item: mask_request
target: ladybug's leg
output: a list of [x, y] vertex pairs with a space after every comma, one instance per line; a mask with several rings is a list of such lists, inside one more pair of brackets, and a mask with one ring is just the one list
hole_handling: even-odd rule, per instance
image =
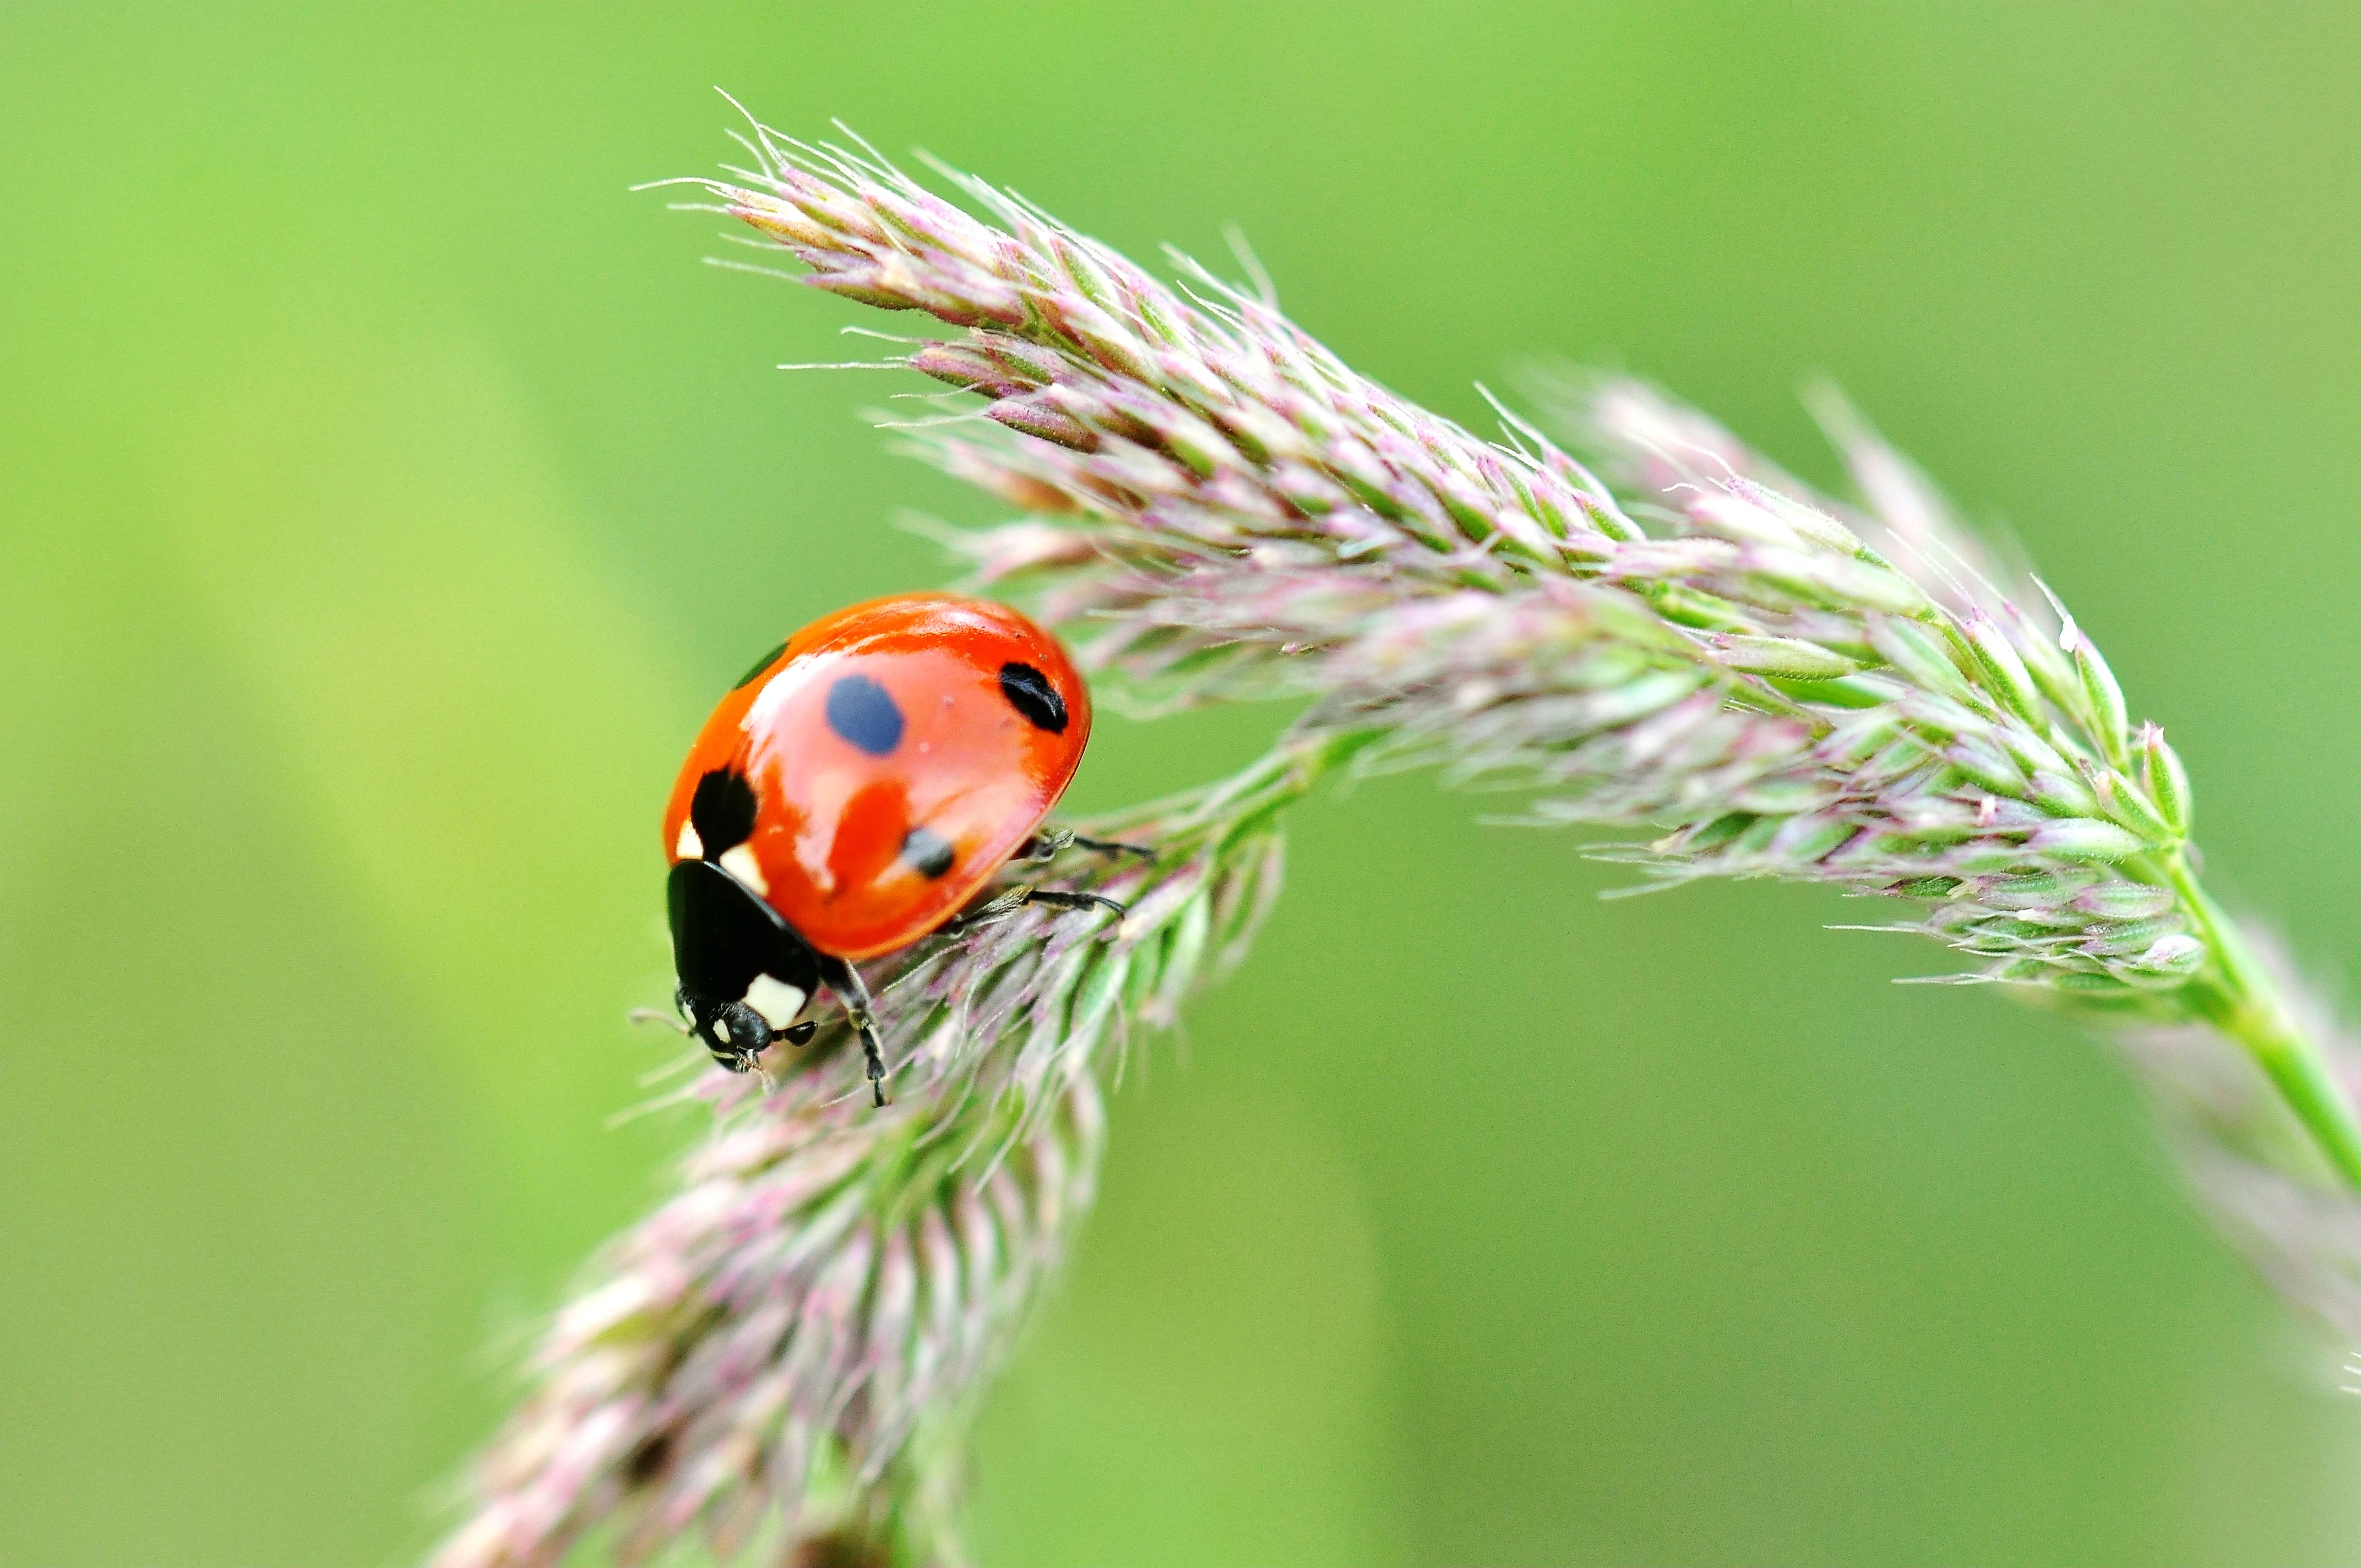
[[1070, 829], [1053, 828], [1038, 832], [1020, 846], [1013, 858], [1020, 861], [1045, 861], [1070, 847], [1108, 856], [1128, 853], [1148, 860], [1154, 860], [1156, 851], [1145, 846], [1095, 839], [1079, 835]]
[[873, 1003], [856, 967], [845, 959], [822, 959], [822, 977], [843, 1003], [849, 1019], [860, 1036], [863, 1049], [866, 1075], [873, 1091], [874, 1106], [882, 1109], [887, 1102], [883, 1084], [885, 1074], [880, 1036], [873, 1016]]
[[1027, 895], [1023, 902], [1074, 909], [1103, 908], [1119, 916], [1127, 914], [1127, 906], [1120, 902], [1098, 894], [1034, 888], [1023, 890]]
[[1128, 912], [1126, 905], [1095, 894], [1064, 892], [1023, 885], [1010, 888], [939, 928], [941, 935], [956, 937], [1012, 914], [1027, 904], [1074, 909], [1103, 908], [1121, 916]]
[[1047, 861], [1075, 841], [1075, 835], [1070, 830], [1053, 828], [1037, 832], [1019, 846], [1012, 858], [1016, 861]]
[[1006, 890], [940, 927], [940, 935], [959, 936], [1005, 916], [1023, 905], [1030, 890], [1019, 887]]

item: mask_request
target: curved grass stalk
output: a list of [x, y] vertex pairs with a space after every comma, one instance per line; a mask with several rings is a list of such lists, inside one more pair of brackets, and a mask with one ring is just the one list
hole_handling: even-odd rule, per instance
[[1449, 784], [1519, 790], [1527, 821], [1637, 834], [1599, 852], [1655, 882], [1770, 875], [1877, 897], [1965, 961], [1941, 979], [2069, 1007], [2106, 1029], [2157, 1089], [2189, 1168], [2234, 1234], [2290, 1298], [2361, 1341], [2361, 1143], [2351, 1100], [2361, 1060], [2261, 942], [2211, 901], [2191, 868], [2190, 780], [2159, 729], [2137, 726], [2099, 648], [2039, 583], [2002, 570], [1919, 472], [1830, 394], [1818, 406], [1861, 495], [1853, 505], [1814, 494], [1706, 418], [1629, 379], [1547, 385], [1541, 400], [1598, 471], [1513, 413], [1493, 444], [1368, 381], [1253, 294], [1187, 265], [1176, 288], [988, 184], [945, 171], [982, 216], [937, 196], [868, 151], [804, 145], [755, 125], [750, 168], [699, 184], [830, 293], [945, 324], [895, 361], [974, 398], [977, 416], [914, 430], [916, 451], [1031, 515], [955, 541], [981, 583], [1027, 596], [1101, 677], [1167, 704], [1283, 695], [1310, 700], [1268, 757], [1227, 784], [1099, 827], [1159, 847], [1155, 866], [1074, 864], [1072, 879], [1132, 905], [1112, 928], [1021, 916], [870, 965], [897, 1060], [895, 1106], [873, 1115], [857, 1099], [840, 1020], [771, 1088], [712, 1074], [692, 1088], [719, 1118], [676, 1199], [617, 1244], [542, 1343], [528, 1400], [478, 1472], [479, 1510], [437, 1559], [446, 1568], [549, 1563], [595, 1536], [631, 1561], [696, 1539], [714, 1556], [839, 1563], [953, 1562], [960, 1429], [1088, 1204], [1102, 1135], [1101, 1074], [1131, 1020], [1163, 1024], [1203, 972], [1235, 958], [1279, 886], [1278, 815], [1329, 770], [1434, 766]]

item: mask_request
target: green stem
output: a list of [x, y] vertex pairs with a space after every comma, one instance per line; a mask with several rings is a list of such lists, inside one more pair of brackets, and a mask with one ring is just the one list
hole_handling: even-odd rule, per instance
[[2268, 971], [2262, 966], [2236, 926], [2207, 895], [2180, 855], [2174, 854], [2164, 870], [2213, 954], [2213, 965], [2189, 987], [2199, 1011], [2224, 1034], [2243, 1047], [2269, 1078], [2330, 1166], [2352, 1187], [2361, 1191], [2361, 1127], [2318, 1046], [2297, 1025]]

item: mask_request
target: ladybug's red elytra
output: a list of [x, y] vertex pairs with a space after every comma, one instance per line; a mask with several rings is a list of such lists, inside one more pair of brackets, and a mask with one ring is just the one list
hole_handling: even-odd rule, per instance
[[[662, 821], [679, 1002], [692, 1033], [725, 1068], [745, 1072], [777, 1037], [800, 1046], [816, 1026], [798, 1018], [823, 982], [838, 995], [861, 1034], [876, 1104], [884, 1104], [882, 1050], [855, 962], [901, 948], [952, 922], [1005, 864], [1076, 840], [1069, 834], [1037, 834], [1078, 768], [1092, 726], [1088, 691], [1057, 640], [1015, 610], [995, 603], [938, 593], [913, 593], [858, 603], [805, 627], [763, 660], [720, 701], [690, 748]], [[1117, 906], [1096, 895], [1026, 889], [1031, 903]]]

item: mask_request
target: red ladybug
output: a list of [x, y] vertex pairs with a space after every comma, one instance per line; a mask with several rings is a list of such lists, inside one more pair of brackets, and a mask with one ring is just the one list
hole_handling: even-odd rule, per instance
[[[861, 1033], [876, 1104], [884, 1105], [882, 1057], [866, 992], [851, 962], [896, 950], [946, 926], [1014, 858], [1045, 856], [1074, 837], [1036, 834], [1079, 765], [1092, 724], [1088, 691], [1057, 641], [1002, 604], [925, 592], [859, 603], [811, 623], [762, 660], [719, 704], [690, 749], [663, 817], [678, 1002], [693, 1034], [729, 1069], [744, 1072], [776, 1037], [802, 1045], [816, 1026], [797, 1019], [823, 982], [840, 997]], [[1122, 907], [1098, 896], [1023, 889], [1021, 900], [1072, 906]]]

